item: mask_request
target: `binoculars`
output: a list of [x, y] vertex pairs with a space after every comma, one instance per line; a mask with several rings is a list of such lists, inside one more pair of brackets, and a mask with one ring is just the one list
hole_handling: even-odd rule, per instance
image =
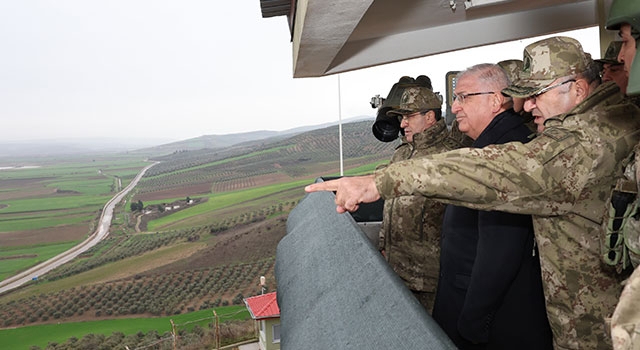
[[372, 98], [370, 102], [373, 108], [378, 108], [376, 119], [372, 127], [372, 132], [377, 139], [383, 142], [391, 142], [398, 138], [400, 134], [404, 135], [403, 131], [400, 127], [400, 122], [397, 117], [387, 116], [387, 112], [399, 107], [401, 98], [405, 89], [411, 87], [425, 87], [432, 90], [432, 86], [430, 78], [425, 75], [421, 75], [416, 78], [405, 76], [401, 77], [399, 81], [393, 85], [389, 93], [386, 98], [380, 98], [379, 95]]

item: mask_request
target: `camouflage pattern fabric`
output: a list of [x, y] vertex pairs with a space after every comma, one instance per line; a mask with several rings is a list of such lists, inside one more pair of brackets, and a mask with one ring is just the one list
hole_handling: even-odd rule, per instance
[[[622, 226], [624, 252], [622, 254], [624, 258], [628, 258], [632, 266], [636, 269], [640, 264], [640, 197], [636, 197], [636, 201], [629, 206], [630, 215], [624, 222]], [[634, 148], [630, 163], [625, 167], [625, 178], [636, 185], [636, 196], [640, 191], [640, 160], [640, 144], [637, 144]]]
[[601, 64], [622, 65], [622, 63], [617, 61], [617, 57], [619, 53], [622, 46], [622, 41], [612, 41], [608, 46], [604, 56], [600, 59], [596, 59], [595, 61]]
[[626, 100], [630, 103], [632, 103], [639, 107], [640, 107], [640, 95], [635, 95], [637, 96], [626, 96]]
[[[380, 232], [379, 248], [385, 251], [385, 256], [390, 265], [430, 314], [432, 312], [439, 273], [440, 237], [444, 204], [435, 201], [429, 200], [422, 196], [406, 196], [385, 201], [383, 212], [383, 220]], [[392, 164], [398, 161], [415, 158], [459, 148], [459, 143], [449, 139], [445, 123], [442, 119], [422, 133], [414, 135], [414, 142], [408, 142], [404, 137], [402, 144], [398, 146], [391, 160]]]
[[555, 80], [562, 77], [578, 74], [585, 71], [590, 62], [589, 56], [585, 54], [580, 43], [576, 40], [569, 37], [558, 36], [541, 40], [527, 46], [524, 51], [523, 58], [523, 65], [522, 70], [519, 75], [519, 79], [510, 86], [504, 89], [503, 93], [513, 97], [524, 98], [534, 95], [549, 85]]
[[636, 268], [631, 277], [627, 280], [619, 302], [613, 314], [611, 321], [611, 333], [613, 340], [613, 350], [640, 350], [640, 268]]
[[451, 127], [446, 139], [444, 141], [445, 146], [448, 150], [452, 150], [457, 149], [463, 147], [471, 147], [474, 141], [474, 140], [459, 130], [459, 126], [458, 125], [457, 120], [454, 119], [451, 125]]
[[419, 87], [410, 87], [405, 89], [400, 99], [400, 103], [397, 109], [394, 109], [387, 112], [387, 116], [400, 116], [404, 114], [408, 114], [435, 109], [440, 109], [442, 105], [442, 101], [438, 97], [432, 90], [425, 87]]
[[518, 81], [519, 75], [522, 70], [523, 65], [523, 61], [518, 59], [511, 59], [509, 60], [504, 60], [497, 63], [506, 73], [509, 78], [510, 82]]
[[611, 349], [611, 339], [606, 333], [605, 319], [614, 309], [621, 291], [620, 276], [600, 259], [600, 238], [605, 202], [618, 175], [617, 166], [640, 140], [640, 109], [630, 104], [621, 104], [622, 96], [615, 84], [604, 84], [569, 113], [548, 119], [545, 131], [526, 145], [516, 142], [475, 149], [465, 148], [422, 158], [395, 163], [375, 172], [375, 182], [380, 195], [386, 199], [406, 195], [422, 195], [435, 200], [482, 210], [495, 210], [532, 215], [536, 239], [538, 243], [548, 317], [554, 336], [554, 348], [559, 349]]
[[601, 244], [603, 261], [609, 265], [615, 266], [617, 272], [624, 273], [631, 266], [636, 267], [640, 265], [640, 213], [638, 209], [640, 205], [640, 199], [637, 195], [640, 191], [640, 185], [637, 181], [637, 170], [640, 159], [640, 145], [636, 145], [633, 152], [619, 165], [624, 169], [623, 175], [617, 180], [615, 189], [611, 191], [611, 195], [605, 202], [607, 206], [602, 224], [603, 232]]
[[[628, 223], [624, 229], [624, 242], [628, 250], [630, 260], [632, 265], [637, 269], [640, 265], [640, 196], [636, 200], [636, 211], [634, 215], [630, 217]], [[634, 163], [631, 165], [629, 170], [635, 177], [638, 193], [640, 193], [640, 144], [637, 144], [634, 149]]]

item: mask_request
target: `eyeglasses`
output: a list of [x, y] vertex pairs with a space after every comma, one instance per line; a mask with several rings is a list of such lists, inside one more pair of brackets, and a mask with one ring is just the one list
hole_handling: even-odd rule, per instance
[[417, 112], [415, 112], [410, 114], [402, 115], [398, 115], [398, 119], [400, 123], [401, 122], [405, 120], [407, 121], [411, 118], [418, 115], [423, 115], [427, 113], [426, 111], [423, 112], [421, 111]]
[[569, 80], [552, 85], [546, 87], [542, 89], [535, 94], [527, 98], [528, 99], [533, 99], [537, 98], [541, 95], [553, 89], [568, 83], [575, 82], [576, 82], [576, 79], [569, 79]]
[[495, 94], [495, 92], [476, 92], [474, 93], [468, 93], [454, 94], [452, 95], [454, 103], [456, 101], [463, 105], [467, 97], [475, 96], [480, 95]]

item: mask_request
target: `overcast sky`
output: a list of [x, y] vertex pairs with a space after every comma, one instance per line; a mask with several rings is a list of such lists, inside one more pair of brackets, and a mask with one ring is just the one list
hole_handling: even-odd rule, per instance
[[[262, 19], [258, 0], [219, 1], [215, 0], [155, 1], [120, 0], [98, 1], [74, 0], [0, 1], [0, 135], [2, 141], [107, 137], [176, 141], [211, 134], [225, 134], [261, 130], [280, 130], [335, 121], [362, 115], [375, 115], [368, 102], [376, 93], [385, 96], [400, 76], [425, 74], [431, 77], [435, 90], [444, 92], [445, 72], [463, 69], [474, 64], [521, 57], [523, 47], [537, 39], [532, 39], [480, 48], [424, 58], [340, 74], [340, 100], [338, 96], [338, 76], [293, 79], [290, 36], [285, 16]], [[596, 27], [568, 33], [582, 42], [586, 50], [599, 58]]]

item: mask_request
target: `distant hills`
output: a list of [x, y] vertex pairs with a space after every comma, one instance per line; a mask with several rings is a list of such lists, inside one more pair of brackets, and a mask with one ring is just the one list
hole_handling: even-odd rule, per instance
[[[294, 181], [339, 173], [340, 167], [340, 137], [337, 125], [333, 125], [308, 131], [275, 136], [239, 143], [223, 148], [202, 148], [189, 150], [185, 148], [193, 145], [189, 140], [179, 144], [174, 152], [166, 152], [171, 149], [164, 146], [147, 150], [148, 159], [161, 162], [149, 170], [137, 187], [138, 194], [143, 195], [143, 201], [165, 198], [179, 198], [176, 194], [186, 188], [190, 189], [189, 195], [217, 192], [224, 192]], [[342, 129], [342, 156], [345, 169], [354, 169], [360, 167], [371, 167], [382, 161], [388, 161], [399, 141], [384, 143], [376, 139], [371, 131], [372, 119], [356, 122], [344, 123]], [[164, 152], [157, 152], [162, 148]]]
[[45, 157], [70, 155], [105, 154], [116, 153], [146, 147], [150, 147], [166, 141], [167, 140], [145, 140], [143, 139], [135, 140], [119, 138], [81, 138], [77, 139], [58, 139], [36, 140], [14, 141], [0, 141], [0, 160], [5, 159], [14, 159], [28, 157], [33, 158], [37, 161], [38, 158]]
[[[243, 143], [267, 139], [275, 140], [279, 138], [289, 137], [297, 134], [338, 124], [338, 121], [334, 122], [294, 128], [282, 131], [270, 131], [266, 130], [222, 135], [207, 135], [180, 141], [166, 143], [168, 140], [154, 139], [93, 138], [65, 139], [34, 140], [26, 141], [0, 141], [0, 158], [43, 157], [70, 155], [117, 153], [125, 152], [133, 154], [158, 155], [172, 153], [176, 151], [183, 151], [205, 149], [220, 149]], [[373, 117], [367, 116], [360, 116], [342, 120], [347, 123], [365, 120], [373, 121]]]
[[[178, 151], [188, 151], [204, 149], [218, 149], [225, 148], [240, 144], [244, 144], [262, 140], [275, 141], [313, 130], [321, 129], [338, 124], [338, 122], [331, 122], [322, 124], [298, 127], [282, 131], [269, 131], [265, 130], [231, 134], [219, 135], [204, 135], [199, 137], [136, 150], [129, 153], [150, 153], [155, 155], [172, 153]], [[373, 123], [373, 117], [365, 116], [361, 116], [343, 120], [343, 124], [369, 120]]]

